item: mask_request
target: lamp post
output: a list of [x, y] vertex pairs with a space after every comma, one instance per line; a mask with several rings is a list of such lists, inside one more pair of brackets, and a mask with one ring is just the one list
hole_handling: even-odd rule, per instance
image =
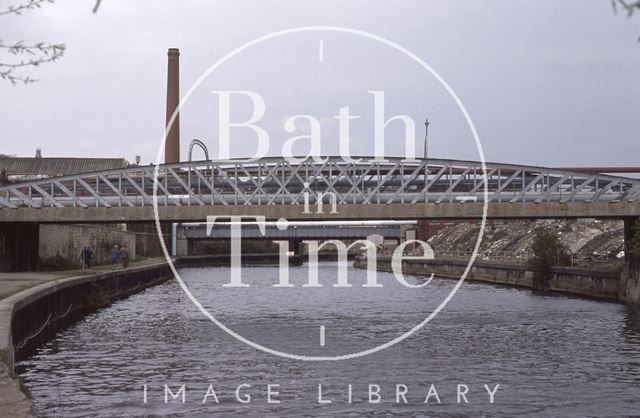
[[425, 164], [425, 174], [424, 178], [425, 188], [425, 203], [429, 202], [428, 201], [427, 190], [426, 188], [428, 183], [428, 176], [429, 172], [428, 165], [428, 132], [429, 122], [428, 118], [426, 118], [424, 123], [425, 127], [424, 148], [424, 152], [423, 157]]
[[428, 154], [428, 128], [430, 123], [428, 119], [426, 119], [424, 123], [425, 127], [424, 147], [424, 153], [423, 157], [426, 161]]

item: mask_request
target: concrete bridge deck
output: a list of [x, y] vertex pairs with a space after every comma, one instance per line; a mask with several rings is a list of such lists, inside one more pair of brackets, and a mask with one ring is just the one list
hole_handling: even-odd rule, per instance
[[[337, 213], [329, 213], [328, 207], [324, 213], [305, 213], [303, 205], [282, 205], [200, 206], [159, 206], [158, 211], [160, 221], [181, 222], [204, 222], [208, 216], [228, 217], [233, 216], [264, 216], [268, 219], [275, 220], [283, 218], [290, 220], [386, 220], [445, 219], [482, 219], [483, 207], [482, 203], [470, 203], [439, 203], [343, 205], [337, 207]], [[515, 203], [488, 203], [487, 218], [493, 219], [574, 218], [619, 218], [640, 216], [640, 202], [546, 202], [542, 203], [526, 202]], [[23, 208], [18, 210], [6, 209], [0, 210], [0, 222], [63, 223], [116, 223], [149, 222], [154, 220], [154, 212], [152, 206], [128, 207], [107, 207], [82, 208], [78, 207], [52, 208]]]

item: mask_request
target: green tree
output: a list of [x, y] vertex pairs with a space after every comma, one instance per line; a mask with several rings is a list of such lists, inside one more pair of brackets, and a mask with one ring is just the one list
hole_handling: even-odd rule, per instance
[[536, 228], [532, 248], [532, 255], [529, 260], [529, 265], [534, 274], [534, 288], [541, 290], [547, 290], [549, 287], [549, 281], [552, 275], [552, 267], [562, 264], [567, 255], [566, 249], [562, 244], [554, 231], [546, 228]]

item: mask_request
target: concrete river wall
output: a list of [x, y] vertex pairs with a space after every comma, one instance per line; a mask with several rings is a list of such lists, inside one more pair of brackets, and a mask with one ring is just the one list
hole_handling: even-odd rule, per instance
[[620, 284], [619, 299], [624, 302], [631, 303], [640, 304], [640, 271], [635, 271], [631, 270], [626, 266], [621, 273]]
[[[550, 290], [575, 295], [614, 301], [640, 304], [640, 272], [629, 271], [626, 267], [622, 272], [617, 271], [564, 267], [556, 267], [552, 269], [553, 275], [549, 283]], [[528, 288], [533, 288], [533, 272], [525, 265], [516, 265], [489, 263], [480, 261], [476, 261], [470, 270], [466, 280]], [[434, 260], [403, 260], [403, 273], [413, 275], [429, 275], [434, 272], [435, 276], [458, 279], [463, 273], [467, 265], [465, 261], [432, 259]], [[377, 261], [377, 270], [392, 272], [390, 256], [378, 256]], [[360, 259], [355, 262], [355, 268], [366, 268], [366, 260]]]
[[[132, 267], [125, 270], [103, 271], [49, 281], [35, 287], [19, 292], [0, 300], [0, 416], [25, 417], [33, 416], [31, 403], [24, 392], [20, 390], [18, 381], [12, 378], [14, 361], [27, 357], [33, 353], [36, 348], [54, 336], [56, 332], [72, 324], [93, 310], [107, 306], [110, 302], [173, 278], [171, 269], [166, 261], [158, 261], [154, 263]], [[178, 267], [217, 266], [227, 266], [231, 263], [228, 255], [208, 256], [178, 257], [174, 264]], [[276, 264], [279, 260], [279, 254], [244, 254], [242, 260], [242, 265]], [[302, 256], [290, 257], [290, 265], [302, 265]]]
[[56, 331], [74, 321], [89, 311], [108, 305], [110, 301], [130, 294], [172, 278], [172, 273], [166, 262], [159, 263], [120, 270], [110, 271], [50, 281], [0, 300], [0, 348], [3, 362], [12, 370], [14, 359], [28, 354], [36, 347], [53, 335]]
[[[93, 309], [97, 309], [108, 305], [112, 300], [123, 297], [172, 278], [173, 274], [168, 264], [162, 260], [154, 264], [132, 267], [125, 270], [107, 271], [50, 281], [0, 300], [0, 359], [12, 371], [14, 359], [26, 357], [37, 347], [46, 341], [58, 331]], [[178, 267], [213, 266], [229, 266], [229, 255], [218, 256], [194, 256], [177, 258], [174, 264]], [[278, 254], [245, 254], [242, 259], [243, 265], [276, 264], [279, 260]], [[299, 265], [303, 262], [300, 256], [290, 258], [290, 265]]]
[[101, 272], [49, 281], [35, 287], [19, 292], [0, 300], [0, 416], [23, 417], [33, 417], [32, 406], [24, 390], [20, 390], [18, 381], [12, 378], [14, 361], [27, 356], [42, 343], [53, 336], [59, 330], [71, 324], [92, 310], [108, 305], [110, 301], [128, 295], [164, 281], [172, 277], [171, 270], [165, 261], [121, 270]]

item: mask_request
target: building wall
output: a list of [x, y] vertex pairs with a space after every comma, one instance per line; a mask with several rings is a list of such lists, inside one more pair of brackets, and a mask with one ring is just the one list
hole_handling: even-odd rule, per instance
[[136, 260], [136, 233], [115, 229], [113, 225], [108, 226], [98, 225], [73, 225], [41, 224], [40, 229], [39, 252], [40, 263], [58, 255], [62, 257], [75, 267], [82, 267], [80, 256], [83, 246], [90, 246], [93, 250], [94, 255], [93, 264], [110, 264], [110, 251], [114, 244], [121, 246], [126, 243], [129, 249], [130, 260]]
[[622, 272], [620, 288], [619, 295], [620, 300], [631, 303], [640, 304], [640, 271], [635, 271], [630, 269], [628, 265], [624, 267]]
[[[128, 223], [125, 230], [136, 233], [136, 254], [140, 256], [149, 257], [155, 257], [164, 255], [160, 242], [155, 222], [148, 222], [144, 223]], [[170, 253], [171, 247], [171, 223], [161, 222], [161, 229], [166, 248]]]

